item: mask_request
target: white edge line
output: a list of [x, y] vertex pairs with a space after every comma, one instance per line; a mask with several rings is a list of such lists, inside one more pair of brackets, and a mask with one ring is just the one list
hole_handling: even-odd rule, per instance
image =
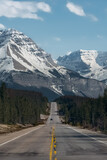
[[93, 137], [91, 137], [86, 134], [80, 132], [75, 129], [74, 129], [71, 127], [66, 127], [73, 130], [79, 133], [92, 139], [99, 142], [104, 144], [107, 145], [107, 142], [102, 141], [97, 139]]
[[33, 130], [21, 135], [14, 138], [10, 140], [0, 144], [0, 147], [8, 143], [20, 138], [30, 133], [39, 129], [43, 127], [44, 126], [41, 126]]

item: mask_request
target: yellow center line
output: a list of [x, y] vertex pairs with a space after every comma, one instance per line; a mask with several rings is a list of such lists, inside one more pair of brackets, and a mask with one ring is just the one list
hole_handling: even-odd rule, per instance
[[55, 150], [54, 152], [55, 156], [57, 152]]
[[52, 160], [52, 156], [53, 148], [53, 140], [54, 132], [54, 128], [53, 126], [52, 133], [52, 137], [50, 150], [50, 160]]
[[54, 148], [56, 148], [56, 145], [54, 143]]
[[55, 129], [56, 128], [52, 127], [52, 136], [50, 150], [50, 160], [52, 160], [53, 148], [54, 150], [54, 156], [55, 154], [54, 160], [57, 160], [56, 155], [57, 154], [56, 149], [56, 140], [55, 133]]

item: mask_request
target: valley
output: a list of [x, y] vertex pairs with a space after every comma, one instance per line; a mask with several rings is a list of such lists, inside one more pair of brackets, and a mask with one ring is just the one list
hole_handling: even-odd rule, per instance
[[[46, 124], [36, 127], [28, 129], [7, 135], [3, 135], [0, 139], [0, 159], [5, 160], [28, 160], [28, 159], [32, 160], [36, 159], [41, 160], [52, 160], [56, 159], [69, 160], [76, 160], [80, 159], [95, 160], [95, 159], [100, 160], [106, 160], [107, 158], [107, 136], [103, 134], [90, 131], [87, 130], [83, 131], [78, 128], [72, 127], [68, 125], [62, 124], [57, 113], [57, 105], [54, 101], [51, 104], [51, 112]], [[52, 132], [54, 126], [53, 139], [55, 136], [55, 139], [56, 143], [52, 141]]]

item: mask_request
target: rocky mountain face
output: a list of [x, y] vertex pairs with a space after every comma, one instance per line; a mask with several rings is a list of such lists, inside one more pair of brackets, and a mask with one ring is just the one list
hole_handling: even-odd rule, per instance
[[50, 55], [40, 48], [28, 37], [22, 33], [17, 31], [13, 29], [10, 29], [6, 30], [1, 30], [0, 33], [0, 82], [5, 81], [8, 86], [13, 88], [20, 89], [29, 90], [33, 90], [41, 92], [51, 100], [59, 96], [67, 94], [85, 96], [94, 97], [98, 97], [98, 96], [103, 94], [105, 87], [104, 83], [100, 82], [96, 80], [91, 80], [83, 77], [74, 71], [67, 69], [64, 67], [57, 65], [52, 59]]
[[77, 72], [81, 75], [85, 77], [95, 79], [100, 81], [104, 81], [107, 85], [107, 52], [99, 52], [95, 50], [81, 50], [74, 52], [70, 52], [69, 54], [62, 57], [59, 57], [57, 60], [58, 64], [63, 66], [69, 69], [73, 70]]

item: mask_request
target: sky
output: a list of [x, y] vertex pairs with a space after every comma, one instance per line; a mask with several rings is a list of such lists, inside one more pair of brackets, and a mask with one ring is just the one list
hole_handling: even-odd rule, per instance
[[76, 51], [80, 49], [86, 50], [90, 50], [107, 51], [107, 0], [0, 0], [0, 29], [4, 29], [13, 28], [24, 33], [35, 41], [37, 45], [43, 49], [48, 53], [51, 54], [54, 59], [58, 58], [58, 56], [62, 56], [71, 51]]

